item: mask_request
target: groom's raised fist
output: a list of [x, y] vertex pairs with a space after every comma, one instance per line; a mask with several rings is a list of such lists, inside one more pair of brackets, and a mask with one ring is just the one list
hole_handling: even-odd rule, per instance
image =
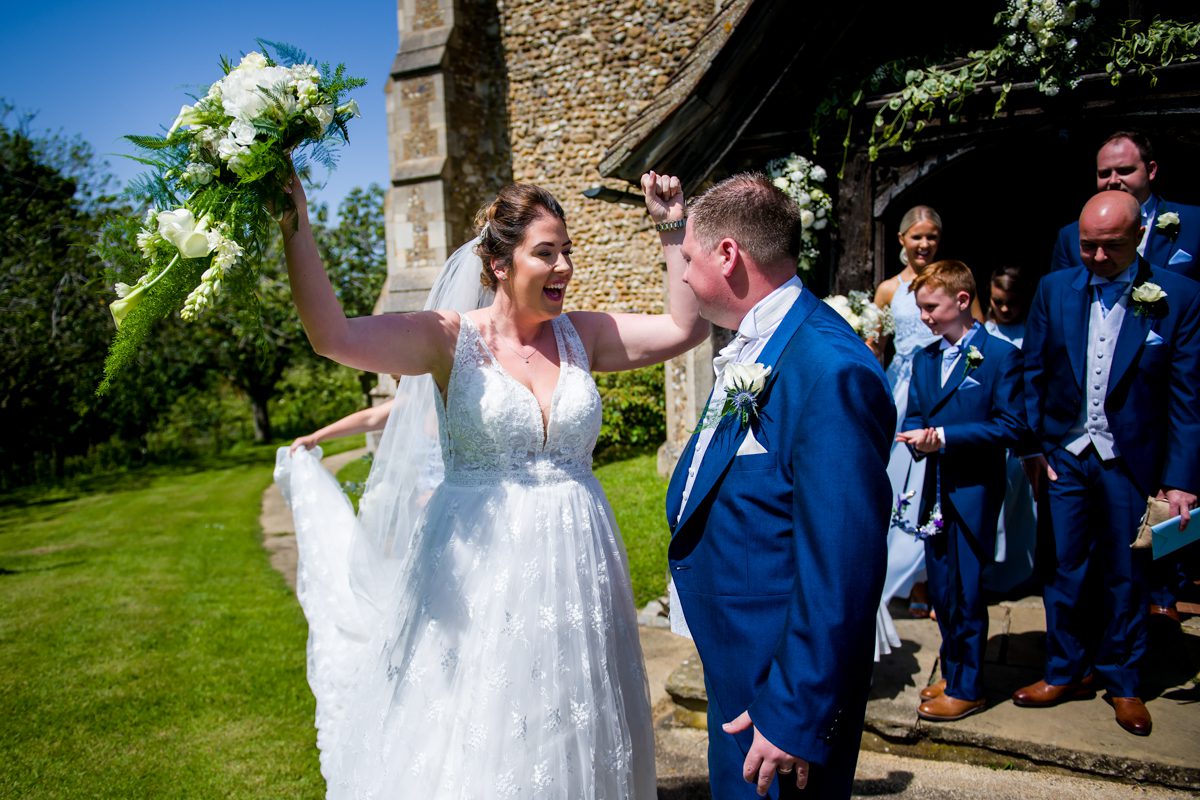
[[658, 174], [653, 170], [644, 174], [641, 179], [641, 184], [645, 197], [646, 206], [651, 219], [657, 224], [682, 220], [686, 215], [685, 202], [681, 182], [678, 177]]

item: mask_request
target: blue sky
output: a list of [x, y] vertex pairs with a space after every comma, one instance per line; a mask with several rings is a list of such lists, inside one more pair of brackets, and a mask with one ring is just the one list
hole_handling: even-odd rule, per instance
[[396, 2], [392, 0], [361, 0], [265, 2], [220, 0], [179, 3], [136, 3], [129, 0], [0, 0], [0, 95], [22, 112], [37, 112], [32, 128], [81, 135], [108, 161], [112, 171], [122, 182], [142, 171], [141, 165], [116, 155], [133, 151], [121, 137], [130, 133], [157, 133], [169, 126], [190, 91], [202, 94], [221, 74], [218, 57], [225, 55], [235, 60], [244, 52], [256, 49], [255, 38], [290, 43], [319, 61], [344, 62], [350, 74], [368, 79], [368, 85], [354, 92], [364, 115], [350, 124], [351, 145], [341, 148], [340, 164], [317, 197], [333, 206], [350, 188], [374, 182], [386, 185], [388, 177], [384, 88], [398, 45]]

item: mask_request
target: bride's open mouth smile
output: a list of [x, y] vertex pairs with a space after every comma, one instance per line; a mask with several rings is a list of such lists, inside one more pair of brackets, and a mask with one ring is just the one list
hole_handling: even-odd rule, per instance
[[546, 285], [543, 289], [543, 294], [552, 301], [557, 302], [561, 302], [565, 295], [565, 291], [567, 283], [565, 281]]

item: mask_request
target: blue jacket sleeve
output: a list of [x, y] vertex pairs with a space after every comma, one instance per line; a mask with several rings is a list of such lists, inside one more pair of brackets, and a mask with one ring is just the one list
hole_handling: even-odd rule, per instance
[[1167, 415], [1167, 448], [1162, 480], [1163, 488], [1181, 489], [1194, 494], [1200, 493], [1200, 294], [1195, 294], [1187, 308], [1181, 310], [1181, 319], [1177, 331], [1169, 386], [1170, 396]]
[[1025, 410], [1025, 421], [1032, 434], [1032, 438], [1037, 442], [1044, 441], [1042, 418], [1042, 399], [1046, 390], [1044, 383], [1045, 350], [1048, 324], [1047, 301], [1044, 286], [1038, 286], [1027, 317], [1022, 349], [1023, 363], [1023, 391]]
[[785, 629], [777, 644], [763, 688], [748, 709], [755, 726], [773, 745], [817, 765], [827, 761], [842, 723], [853, 725], [851, 708], [862, 701], [869, 685], [876, 619], [886, 567], [886, 546], [891, 492], [886, 470], [895, 421], [894, 406], [883, 375], [866, 364], [854, 362], [811, 377], [807, 396], [795, 409], [802, 423], [792, 427], [789, 458], [793, 479], [793, 538], [797, 568]]

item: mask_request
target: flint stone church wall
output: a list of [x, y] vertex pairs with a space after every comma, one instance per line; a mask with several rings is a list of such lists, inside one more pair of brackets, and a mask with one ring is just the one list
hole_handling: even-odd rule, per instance
[[[716, 5], [711, 0], [397, 0], [400, 47], [385, 91], [389, 130], [390, 187], [386, 200], [388, 277], [376, 313], [419, 310], [443, 260], [474, 233], [473, 217], [504, 183], [534, 182], [553, 192], [566, 210], [576, 269], [566, 306], [614, 311], [660, 312], [665, 302], [664, 268], [657, 237], [643, 208], [586, 199], [581, 193], [594, 185], [628, 191], [624, 181], [602, 179], [596, 169], [609, 143], [669, 83], [669, 76], [703, 33]], [[688, 378], [691, 364], [708, 353], [704, 347], [667, 364], [668, 464], [685, 440], [697, 414], [694, 381]], [[378, 395], [389, 396], [395, 388], [389, 376], [382, 375]]]

